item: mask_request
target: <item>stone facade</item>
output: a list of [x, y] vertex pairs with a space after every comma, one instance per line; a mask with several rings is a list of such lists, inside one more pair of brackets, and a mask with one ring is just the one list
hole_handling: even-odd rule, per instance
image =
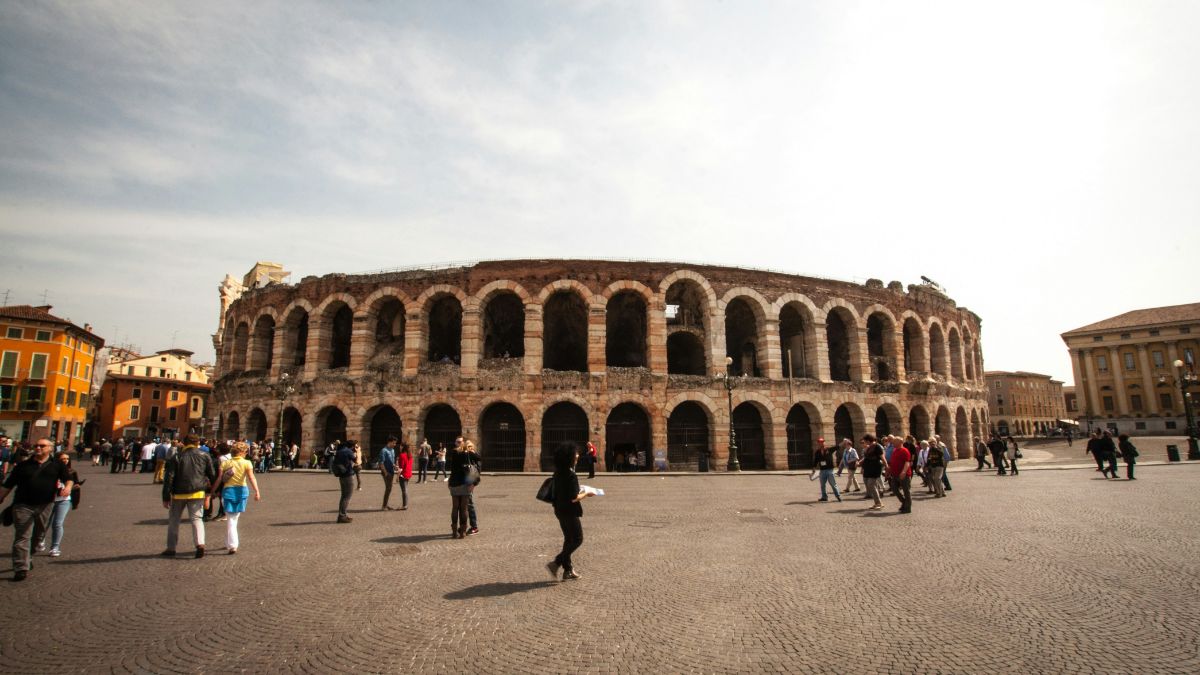
[[1184, 403], [1180, 386], [1181, 371], [1173, 364], [1178, 360], [1189, 374], [1196, 373], [1196, 360], [1200, 353], [1200, 303], [1135, 310], [1066, 332], [1061, 335], [1070, 352], [1080, 411], [1076, 417], [1085, 430], [1101, 427], [1135, 435], [1184, 435], [1186, 427]]
[[1053, 379], [1047, 375], [1025, 372], [986, 371], [985, 375], [989, 390], [989, 410], [992, 421], [992, 430], [1003, 436], [1029, 436], [1046, 435], [1061, 425], [1060, 420], [1066, 419], [1062, 382]]
[[[391, 432], [411, 443], [447, 441], [460, 432], [477, 440], [487, 470], [537, 470], [546, 466], [542, 453], [561, 440], [594, 441], [606, 466], [638, 451], [666, 450], [672, 469], [696, 468], [705, 456], [715, 470], [727, 464], [731, 419], [743, 469], [807, 468], [815, 441], [879, 431], [941, 435], [963, 458], [988, 421], [979, 318], [931, 286], [869, 281], [864, 285], [755, 270], [669, 263], [574, 260], [507, 260], [457, 267], [350, 276], [337, 274], [248, 290], [229, 303], [215, 341], [218, 355], [212, 405], [222, 436], [260, 438], [282, 431], [286, 441], [299, 443], [305, 456], [333, 439], [357, 438], [373, 453]], [[296, 391], [286, 394], [280, 384], [284, 375]]]

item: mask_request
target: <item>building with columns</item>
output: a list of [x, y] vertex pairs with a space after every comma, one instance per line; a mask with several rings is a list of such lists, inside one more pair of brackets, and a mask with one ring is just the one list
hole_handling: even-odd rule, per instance
[[1200, 303], [1135, 310], [1063, 333], [1062, 338], [1070, 351], [1080, 423], [1085, 431], [1098, 427], [1113, 429], [1132, 435], [1180, 435], [1185, 433], [1186, 423], [1175, 361], [1183, 361], [1187, 369], [1194, 372], [1200, 345]]
[[546, 468], [551, 449], [560, 441], [596, 442], [603, 466], [614, 469], [635, 453], [665, 451], [671, 468], [697, 468], [703, 455], [715, 469], [726, 467], [733, 427], [742, 469], [806, 468], [817, 439], [859, 438], [865, 432], [939, 434], [965, 458], [970, 452], [970, 439], [989, 426], [978, 315], [958, 306], [937, 287], [872, 280], [859, 284], [764, 271], [674, 263], [577, 260], [503, 260], [459, 266], [305, 278], [296, 284], [283, 283], [283, 273], [255, 288], [222, 284], [223, 315], [214, 340], [217, 356], [212, 405], [221, 436], [260, 439], [281, 434], [285, 442], [300, 444], [304, 456], [336, 439], [357, 438], [374, 456], [388, 434], [410, 441], [450, 442], [460, 433], [476, 440], [488, 471], [532, 471]]
[[988, 387], [988, 401], [993, 431], [1003, 436], [1029, 436], [1046, 435], [1060, 426], [1060, 421], [1066, 418], [1061, 381], [1054, 380], [1048, 375], [1028, 372], [986, 371], [985, 376]]

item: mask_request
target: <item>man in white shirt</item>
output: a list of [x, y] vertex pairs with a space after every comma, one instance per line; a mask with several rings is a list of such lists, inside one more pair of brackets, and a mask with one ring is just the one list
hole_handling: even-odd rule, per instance
[[152, 440], [142, 446], [140, 459], [141, 461], [141, 467], [140, 471], [144, 473], [153, 471], [153, 462], [155, 450], [158, 444]]

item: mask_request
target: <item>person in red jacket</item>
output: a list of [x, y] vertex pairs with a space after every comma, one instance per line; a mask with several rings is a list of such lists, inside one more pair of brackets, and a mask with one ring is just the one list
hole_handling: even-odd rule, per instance
[[892, 481], [895, 494], [901, 502], [900, 513], [910, 513], [912, 501], [911, 494], [912, 463], [912, 455], [905, 446], [901, 445], [895, 448], [888, 463], [888, 471]]
[[402, 505], [400, 510], [407, 510], [408, 504], [407, 485], [412, 476], [413, 468], [413, 458], [410, 445], [407, 443], [402, 443], [397, 459], [397, 481], [399, 485], [402, 497]]
[[588, 441], [586, 447], [586, 461], [588, 465], [588, 478], [595, 478], [595, 468], [597, 461], [597, 450], [595, 445], [590, 441]]

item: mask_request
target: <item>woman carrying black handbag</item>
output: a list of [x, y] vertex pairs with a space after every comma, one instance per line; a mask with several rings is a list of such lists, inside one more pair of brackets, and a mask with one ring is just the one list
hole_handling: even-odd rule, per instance
[[563, 533], [564, 540], [561, 552], [546, 566], [552, 578], [557, 579], [559, 568], [563, 570], [562, 581], [581, 578], [574, 570], [571, 556], [583, 543], [583, 534], [581, 520], [583, 514], [580, 502], [591, 494], [581, 491], [578, 479], [574, 469], [579, 459], [579, 449], [574, 443], [561, 443], [554, 449], [553, 501], [554, 511]]

